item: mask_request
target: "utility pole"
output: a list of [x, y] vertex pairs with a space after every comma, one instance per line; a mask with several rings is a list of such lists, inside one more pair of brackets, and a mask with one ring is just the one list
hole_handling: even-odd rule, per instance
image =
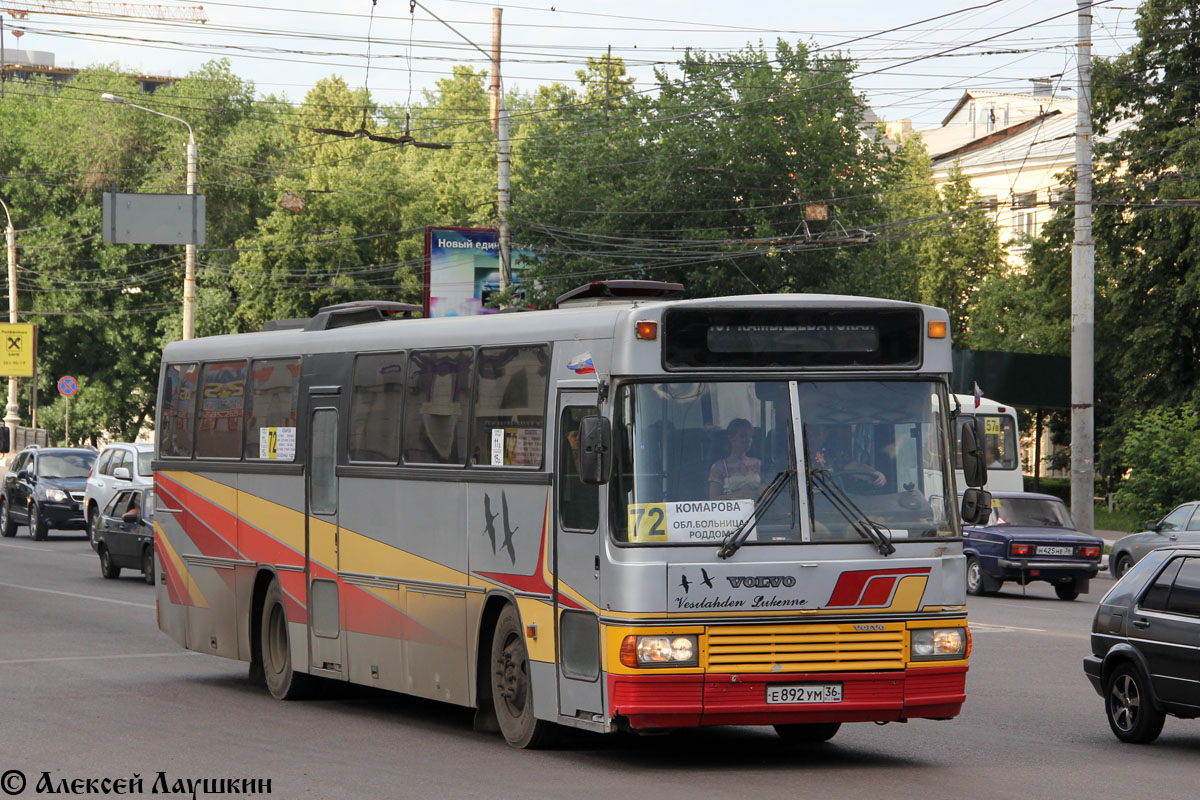
[[502, 8], [493, 8], [493, 48], [492, 59], [493, 83], [497, 97], [497, 120], [496, 131], [498, 146], [497, 166], [498, 170], [498, 197], [497, 206], [499, 250], [501, 279], [500, 284], [502, 293], [508, 291], [512, 285], [511, 250], [508, 216], [511, 195], [510, 184], [509, 124], [500, 75], [500, 49]]
[[196, 247], [195, 243], [198, 224], [196, 194], [197, 148], [190, 126], [188, 126], [189, 134], [186, 153], [187, 157], [186, 192], [191, 198], [192, 233], [185, 247], [185, 272], [182, 315], [182, 339], [187, 340], [194, 338], [195, 332], [194, 320], [196, 292]]
[[[6, 214], [7, 222], [5, 232], [7, 255], [10, 323], [14, 324], [18, 323], [17, 264], [17, 254], [15, 240], [15, 230], [7, 205], [0, 200]], [[15, 449], [17, 428], [20, 424], [18, 393], [18, 379], [10, 375], [9, 380], [6, 413], [3, 421], [9, 432], [10, 447]]]
[[1071, 510], [1077, 529], [1090, 534], [1094, 529], [1093, 501], [1095, 474], [1094, 449], [1094, 245], [1092, 237], [1092, 173], [1093, 141], [1090, 106], [1092, 97], [1091, 76], [1091, 44], [1092, 0], [1076, 0], [1078, 9], [1078, 34], [1077, 53], [1078, 79], [1075, 166], [1076, 175], [1074, 240], [1072, 249], [1071, 326]]

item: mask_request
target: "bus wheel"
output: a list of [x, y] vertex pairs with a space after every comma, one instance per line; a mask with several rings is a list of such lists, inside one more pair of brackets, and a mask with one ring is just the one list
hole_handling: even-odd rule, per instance
[[311, 680], [309, 675], [294, 672], [291, 658], [288, 627], [282, 591], [277, 580], [273, 581], [265, 595], [260, 626], [262, 659], [267, 687], [274, 697], [281, 700], [299, 699], [307, 693]]
[[817, 744], [829, 741], [839, 731], [841, 723], [782, 724], [773, 726], [777, 734], [786, 741], [793, 744]]
[[523, 632], [516, 610], [509, 604], [500, 614], [493, 634], [491, 654], [493, 700], [497, 719], [502, 733], [509, 744], [515, 747], [533, 749], [542, 746], [548, 735], [550, 723], [535, 718], [534, 713], [528, 659]]

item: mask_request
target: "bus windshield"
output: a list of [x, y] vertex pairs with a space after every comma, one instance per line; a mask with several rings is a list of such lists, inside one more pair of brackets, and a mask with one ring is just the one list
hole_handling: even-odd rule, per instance
[[[750, 515], [764, 490], [779, 473], [795, 468], [781, 494], [760, 514], [747, 545], [761, 543], [864, 541], [852, 517], [861, 512], [892, 540], [953, 536], [948, 445], [940, 420], [948, 418], [945, 387], [932, 381], [800, 381], [793, 384], [777, 380], [752, 382], [675, 382], [627, 384], [619, 390], [615, 423], [617, 450], [611, 494], [615, 540], [632, 544], [716, 544]], [[850, 499], [854, 513], [830, 494]]]

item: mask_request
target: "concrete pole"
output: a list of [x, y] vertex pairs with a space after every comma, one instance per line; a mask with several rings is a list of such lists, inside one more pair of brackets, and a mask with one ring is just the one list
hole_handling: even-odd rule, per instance
[[512, 275], [510, 255], [511, 247], [508, 220], [508, 214], [511, 196], [510, 183], [509, 122], [500, 76], [500, 29], [502, 9], [493, 8], [493, 75], [499, 97], [497, 128], [498, 152], [497, 166], [498, 170], [498, 198], [497, 205], [499, 252], [502, 291], [506, 291], [512, 286]]
[[196, 246], [194, 242], [197, 229], [196, 181], [197, 153], [195, 141], [189, 126], [189, 138], [187, 146], [187, 166], [186, 193], [191, 196], [192, 212], [192, 236], [185, 248], [185, 273], [182, 316], [182, 339], [187, 340], [194, 338], [194, 318], [196, 283]]
[[1090, 106], [1092, 97], [1091, 76], [1091, 0], [1076, 0], [1078, 9], [1078, 38], [1077, 49], [1078, 83], [1075, 165], [1076, 173], [1074, 240], [1072, 251], [1071, 376], [1071, 509], [1077, 530], [1090, 533], [1095, 529], [1093, 503], [1095, 474], [1094, 453], [1094, 244], [1092, 238], [1092, 168], [1093, 146]]
[[[17, 258], [15, 239], [15, 231], [7, 205], [0, 201], [6, 213], [7, 223], [5, 232], [7, 255], [10, 323], [19, 323], [18, 314]], [[8, 394], [4, 424], [9, 430], [10, 447], [15, 449], [17, 429], [20, 424], [18, 393], [18, 377], [10, 376], [8, 382]]]

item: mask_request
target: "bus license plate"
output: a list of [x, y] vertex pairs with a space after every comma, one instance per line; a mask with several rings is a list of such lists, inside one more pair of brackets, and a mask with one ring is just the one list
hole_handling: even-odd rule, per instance
[[1065, 546], [1036, 546], [1036, 553], [1040, 555], [1068, 556], [1073, 555], [1073, 548]]
[[842, 701], [843, 687], [841, 683], [772, 685], [766, 687], [766, 704], [838, 703]]

